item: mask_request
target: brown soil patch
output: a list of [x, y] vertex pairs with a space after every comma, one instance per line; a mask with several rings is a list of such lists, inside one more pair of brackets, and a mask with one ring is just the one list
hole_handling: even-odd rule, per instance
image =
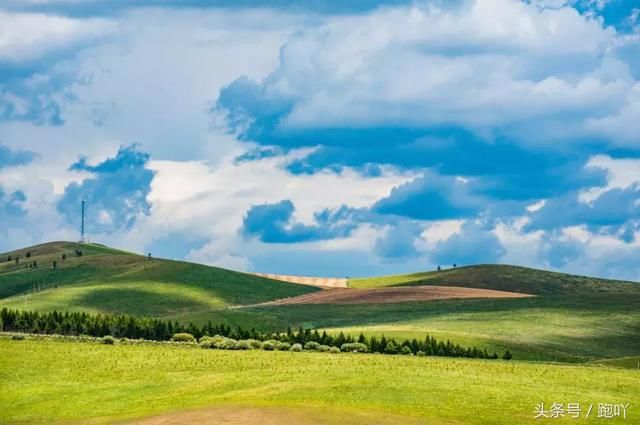
[[324, 288], [347, 288], [347, 278], [330, 278], [306, 276], [285, 275], [262, 273], [253, 273], [254, 275], [280, 281]]
[[393, 287], [368, 289], [350, 288], [329, 289], [300, 296], [277, 300], [262, 304], [265, 305], [317, 304], [376, 304], [451, 299], [474, 298], [520, 298], [534, 296], [527, 294], [503, 291], [473, 288], [440, 286], [408, 286], [406, 287]]
[[409, 417], [371, 411], [323, 409], [314, 408], [310, 409], [296, 408], [256, 407], [216, 407], [211, 408], [178, 412], [127, 422], [128, 425], [285, 425], [289, 424], [302, 425], [330, 425], [340, 423], [348, 423], [354, 425], [420, 425], [426, 422]]

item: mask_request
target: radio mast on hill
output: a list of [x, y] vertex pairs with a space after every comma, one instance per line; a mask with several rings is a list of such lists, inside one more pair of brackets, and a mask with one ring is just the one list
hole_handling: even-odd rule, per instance
[[81, 203], [81, 235], [80, 242], [83, 243], [85, 242], [85, 208], [86, 200], [82, 198]]

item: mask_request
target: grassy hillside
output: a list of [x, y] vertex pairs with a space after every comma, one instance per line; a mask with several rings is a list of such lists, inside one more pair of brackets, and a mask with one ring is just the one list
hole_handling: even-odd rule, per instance
[[[82, 245], [83, 255], [80, 259], [72, 254], [77, 244], [58, 242], [29, 248], [32, 261], [38, 261], [38, 269], [25, 268], [27, 249], [0, 255], [0, 307], [35, 310], [66, 310], [99, 313], [123, 313], [199, 323], [220, 322], [266, 331], [283, 331], [287, 326], [326, 329], [356, 334], [385, 335], [399, 338], [422, 338], [426, 333], [464, 345], [484, 347], [491, 351], [512, 350], [518, 359], [572, 361], [588, 361], [640, 355], [640, 284], [576, 276], [511, 266], [472, 266], [437, 272], [350, 280], [350, 286], [365, 287], [429, 284], [476, 287], [530, 293], [539, 296], [525, 299], [474, 299], [367, 305], [293, 305], [289, 306], [237, 307], [317, 291], [312, 287], [286, 283], [222, 269], [183, 262], [153, 259], [97, 245]], [[9, 255], [21, 257], [20, 265], [6, 261]], [[56, 259], [58, 270], [52, 270], [51, 265]], [[67, 260], [61, 261], [62, 253], [67, 253]]]
[[[249, 351], [223, 351], [171, 346], [110, 346], [92, 343], [17, 340], [0, 339], [0, 378], [4, 388], [0, 393], [0, 424], [38, 424], [82, 421], [96, 424], [133, 423], [135, 419], [171, 412], [171, 417], [185, 419], [167, 423], [196, 424], [233, 423], [237, 424], [296, 423], [305, 425], [338, 423], [367, 424], [538, 424], [533, 414], [536, 404], [580, 402], [585, 408], [593, 402], [630, 403], [627, 420], [589, 418], [588, 423], [633, 423], [640, 416], [640, 405], [634, 402], [640, 392], [640, 372], [600, 366], [454, 359], [449, 358], [392, 356], [364, 354], [338, 354]], [[204, 408], [200, 416], [182, 410]], [[230, 415], [239, 421], [224, 421]]]
[[410, 274], [350, 279], [348, 285], [355, 288], [371, 288], [393, 286], [427, 285], [458, 286], [509, 291], [540, 295], [553, 295], [618, 293], [622, 294], [631, 293], [640, 294], [640, 285], [636, 283], [573, 275], [510, 265], [477, 265], [454, 268], [440, 271], [434, 271]]
[[508, 347], [518, 359], [581, 362], [607, 358], [640, 355], [640, 314], [637, 307], [640, 303], [640, 296], [610, 295], [606, 297], [591, 296], [559, 298], [553, 297], [538, 297], [526, 299], [454, 300], [413, 303], [369, 305], [299, 305], [259, 307], [180, 314], [173, 317], [182, 321], [205, 322], [210, 319], [265, 330], [280, 330], [287, 326], [325, 329], [357, 335], [362, 332], [368, 335], [385, 335], [399, 338], [422, 338], [428, 333], [444, 340], [449, 339], [462, 345], [485, 347], [491, 351], [501, 352]]
[[[93, 244], [80, 245], [66, 242], [54, 242], [0, 255], [0, 306], [45, 310], [85, 310], [93, 312], [115, 312], [153, 316], [164, 316], [181, 312], [192, 312], [238, 304], [255, 303], [304, 294], [318, 289], [276, 281], [251, 275], [208, 266], [161, 259], [153, 259]], [[77, 257], [74, 253], [75, 249], [82, 249], [82, 257]], [[38, 268], [28, 268], [35, 261]], [[53, 270], [53, 261], [58, 264]], [[66, 254], [66, 259], [62, 260], [62, 254]], [[14, 262], [18, 255], [19, 263]]]

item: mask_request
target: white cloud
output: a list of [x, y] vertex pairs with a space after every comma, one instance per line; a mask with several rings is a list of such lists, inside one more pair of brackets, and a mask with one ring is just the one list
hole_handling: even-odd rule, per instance
[[516, 0], [471, 0], [458, 7], [441, 8], [429, 3], [403, 7], [381, 9], [368, 14], [333, 19], [320, 26], [310, 28], [290, 40], [283, 48], [280, 67], [262, 86], [266, 97], [292, 100], [293, 110], [280, 121], [281, 128], [318, 128], [334, 126], [351, 127], [385, 125], [421, 126], [458, 124], [489, 136], [497, 131], [528, 143], [555, 145], [558, 140], [575, 141], [586, 136], [603, 135], [614, 145], [636, 145], [634, 79], [627, 59], [617, 56], [623, 38], [611, 27], [603, 27], [602, 21], [581, 15], [573, 8], [544, 9]]
[[111, 33], [116, 30], [116, 25], [111, 21], [99, 18], [77, 19], [43, 14], [8, 12], [0, 9], [0, 61], [17, 63], [32, 60], [61, 49], [70, 48], [75, 45], [88, 42]]

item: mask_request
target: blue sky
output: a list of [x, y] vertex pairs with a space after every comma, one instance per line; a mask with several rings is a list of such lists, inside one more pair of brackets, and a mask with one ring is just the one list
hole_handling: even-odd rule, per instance
[[265, 0], [260, 2], [91, 0], [6, 0], [0, 10], [0, 140], [0, 221], [0, 251], [50, 240], [78, 238], [80, 199], [87, 198], [89, 239], [140, 252], [251, 271], [331, 276], [351, 276], [423, 270], [452, 264], [507, 263], [616, 278], [640, 279], [640, 46], [640, 5], [634, 0], [610, 0], [308, 1]]

